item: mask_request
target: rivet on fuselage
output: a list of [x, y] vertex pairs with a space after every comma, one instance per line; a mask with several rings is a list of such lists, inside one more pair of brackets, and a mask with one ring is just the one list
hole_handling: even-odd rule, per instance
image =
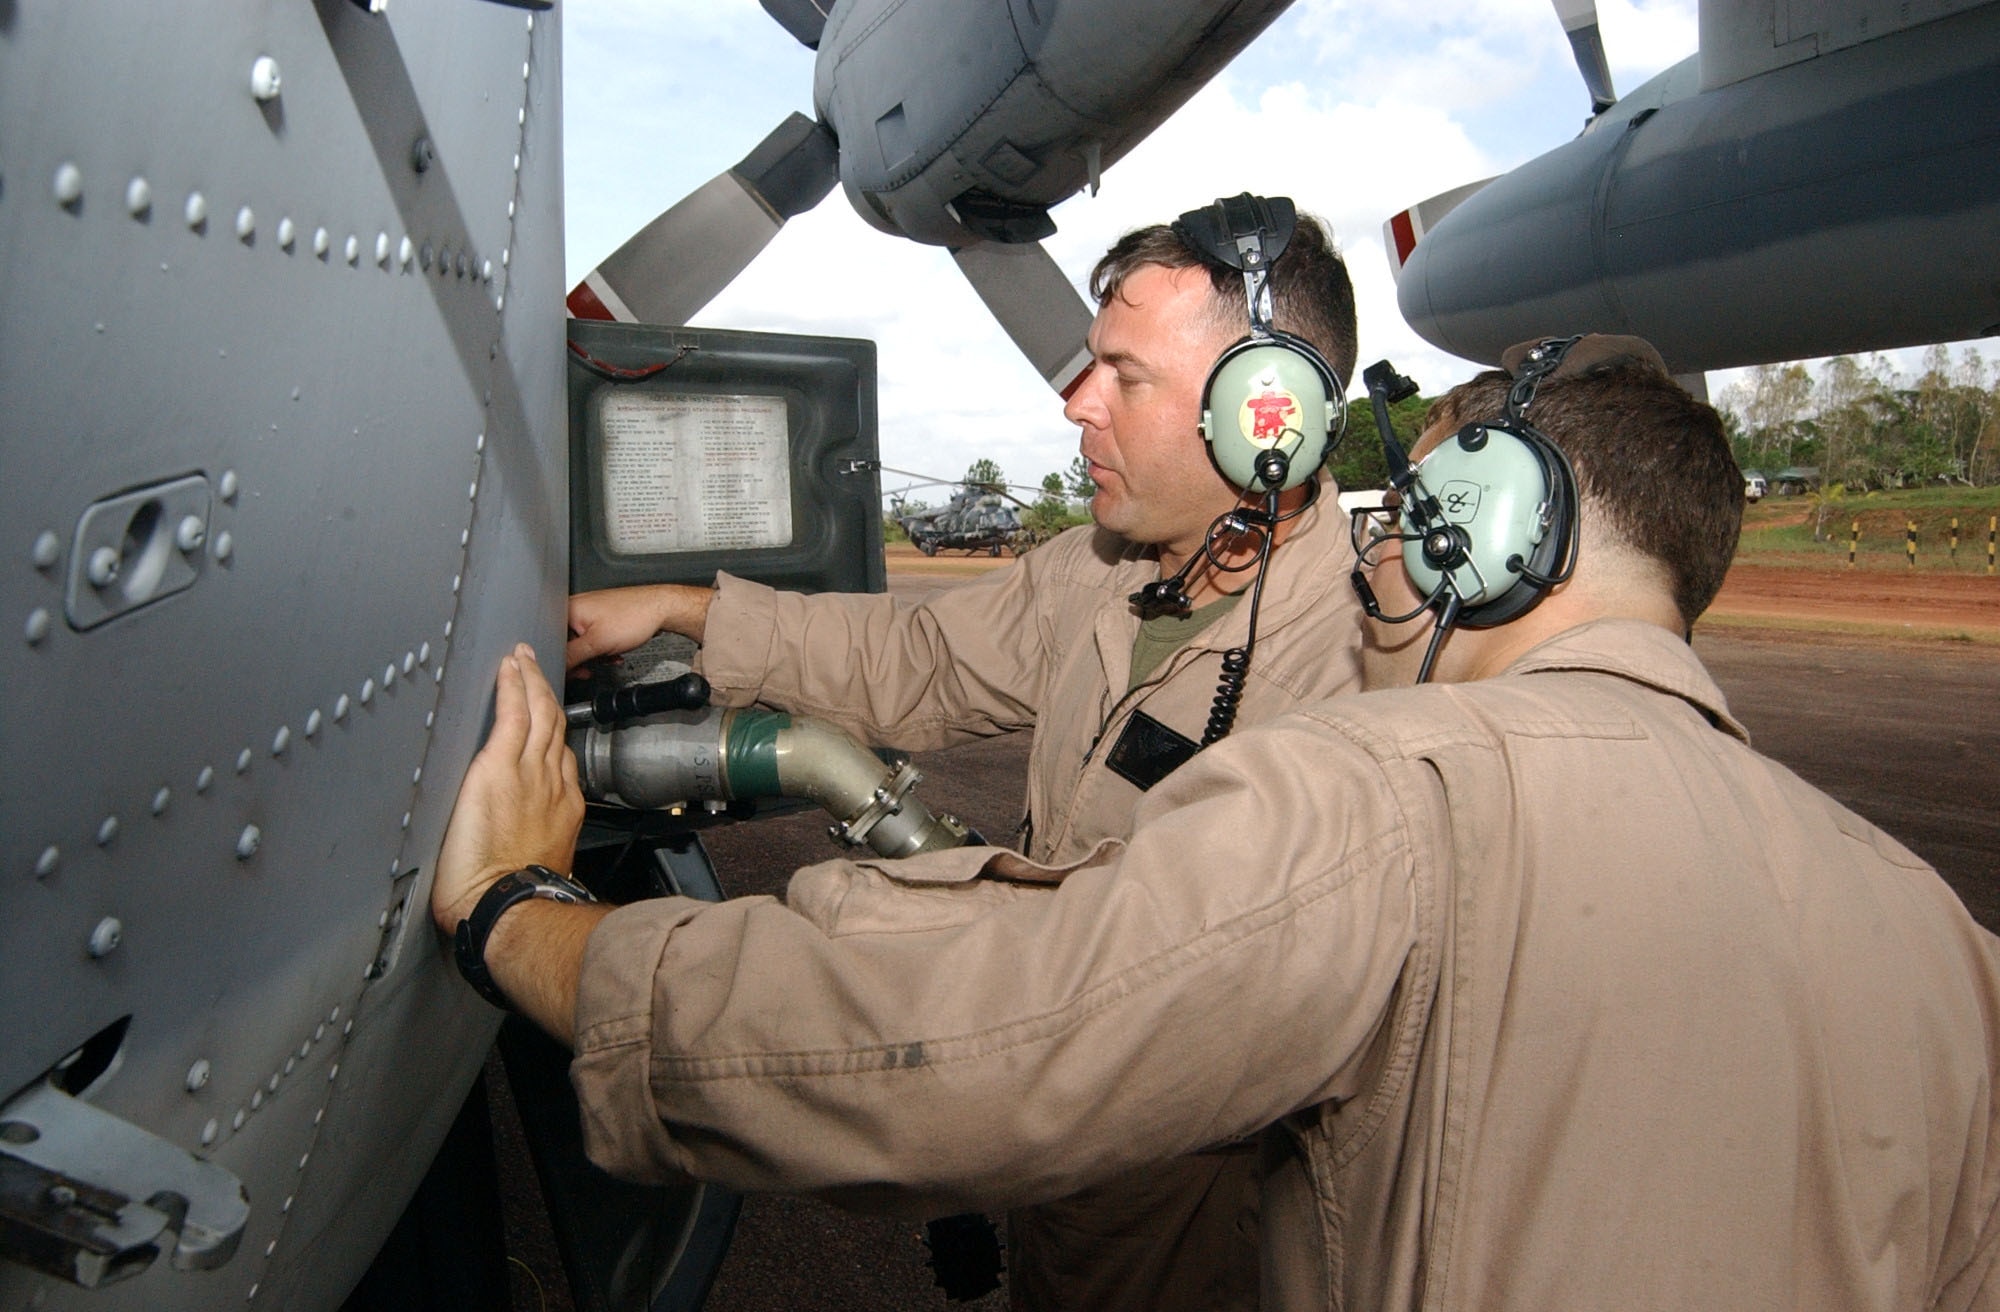
[[52, 192], [57, 204], [73, 209], [80, 205], [83, 193], [83, 178], [80, 168], [73, 162], [65, 161], [56, 168], [52, 182]]
[[116, 950], [122, 940], [122, 924], [117, 918], [106, 916], [94, 927], [88, 939], [87, 949], [91, 957], [101, 959]]
[[251, 69], [250, 88], [253, 96], [259, 103], [267, 103], [277, 98], [282, 88], [281, 70], [276, 60], [265, 54], [254, 61]]

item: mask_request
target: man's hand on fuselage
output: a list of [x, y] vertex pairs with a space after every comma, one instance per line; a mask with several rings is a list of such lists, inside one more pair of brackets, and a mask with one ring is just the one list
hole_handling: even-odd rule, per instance
[[[430, 897], [434, 922], [450, 936], [487, 889], [504, 874], [534, 864], [569, 873], [584, 809], [574, 758], [567, 747], [563, 710], [528, 647], [523, 643], [502, 661], [497, 681], [495, 722], [491, 734], [466, 773], [437, 863]], [[489, 973], [513, 1006], [563, 1043], [571, 1043], [577, 983], [585, 945], [595, 924], [612, 909], [603, 905], [569, 906], [531, 898], [505, 911], [486, 940], [485, 960]]]
[[487, 741], [468, 768], [440, 851], [432, 887], [432, 910], [439, 927], [449, 934], [472, 909], [485, 889], [506, 873], [537, 863], [563, 873], [569, 871], [584, 811], [574, 756], [567, 748], [564, 712], [527, 644], [520, 644], [502, 661], [497, 680], [495, 722]]

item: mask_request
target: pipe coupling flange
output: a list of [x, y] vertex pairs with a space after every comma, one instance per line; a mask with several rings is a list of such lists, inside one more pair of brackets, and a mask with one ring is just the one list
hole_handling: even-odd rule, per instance
[[883, 819], [900, 814], [904, 798], [923, 777], [911, 761], [904, 761], [887, 782], [877, 787], [869, 801], [853, 816], [829, 828], [836, 840], [852, 846], [865, 846], [869, 834]]

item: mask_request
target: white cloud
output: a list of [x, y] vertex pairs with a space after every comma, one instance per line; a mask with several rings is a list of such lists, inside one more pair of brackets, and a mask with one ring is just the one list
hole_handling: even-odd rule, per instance
[[1699, 44], [1697, 5], [1691, 0], [1658, 0], [1640, 5], [1629, 0], [1605, 0], [1597, 9], [1608, 61], [1621, 91], [1627, 91], [1666, 66], [1697, 52]]

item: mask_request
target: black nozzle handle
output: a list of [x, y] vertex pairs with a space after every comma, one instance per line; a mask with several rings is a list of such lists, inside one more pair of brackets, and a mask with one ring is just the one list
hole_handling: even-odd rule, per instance
[[710, 686], [701, 675], [691, 672], [669, 680], [631, 685], [598, 691], [591, 700], [566, 706], [566, 717], [571, 725], [593, 724], [609, 728], [628, 721], [668, 711], [701, 709], [709, 704]]

